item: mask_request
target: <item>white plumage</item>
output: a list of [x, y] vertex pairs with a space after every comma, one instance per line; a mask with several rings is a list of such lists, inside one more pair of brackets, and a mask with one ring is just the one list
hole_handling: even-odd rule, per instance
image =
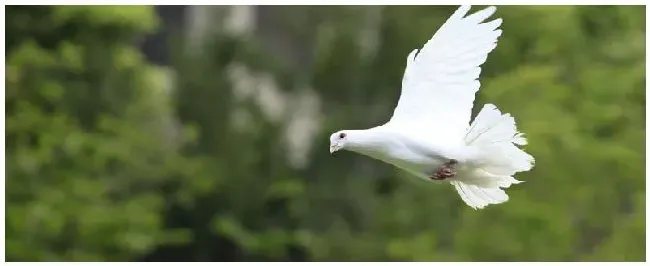
[[516, 146], [527, 144], [523, 134], [517, 131], [514, 118], [508, 114], [502, 114], [493, 104], [486, 104], [470, 126], [471, 110], [480, 84], [478, 80], [482, 65], [490, 52], [494, 49], [501, 34], [501, 19], [483, 22], [496, 11], [496, 7], [489, 7], [465, 17], [471, 6], [460, 6], [420, 50], [414, 50], [408, 56], [402, 84], [402, 92], [392, 117], [387, 124], [364, 130], [344, 130], [334, 133], [330, 138], [330, 152], [345, 149], [366, 155], [393, 165], [426, 180], [431, 180], [431, 176], [444, 164], [452, 160], [456, 162], [454, 176], [437, 182], [448, 182], [454, 186], [464, 202], [475, 209], [508, 201], [508, 195], [502, 189], [521, 182], [512, 177], [515, 173], [530, 170], [534, 164], [534, 158]]

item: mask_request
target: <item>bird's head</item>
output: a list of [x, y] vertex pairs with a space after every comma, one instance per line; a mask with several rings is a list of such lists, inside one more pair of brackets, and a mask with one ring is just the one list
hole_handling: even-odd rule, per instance
[[332, 134], [330, 137], [330, 153], [333, 153], [341, 149], [344, 149], [349, 143], [350, 136], [350, 132], [346, 130], [342, 130]]
[[342, 149], [365, 154], [369, 152], [376, 152], [384, 147], [386, 143], [384, 134], [375, 129], [368, 129], [364, 130], [340, 130], [330, 136], [330, 154]]

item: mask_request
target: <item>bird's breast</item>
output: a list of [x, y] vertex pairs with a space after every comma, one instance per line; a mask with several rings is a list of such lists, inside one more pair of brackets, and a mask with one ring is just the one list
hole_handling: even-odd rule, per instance
[[446, 162], [447, 161], [443, 157], [431, 156], [427, 156], [413, 151], [407, 148], [402, 148], [398, 149], [393, 149], [384, 153], [378, 153], [370, 156], [382, 161], [413, 173], [416, 172], [421, 174], [419, 175], [426, 175], [426, 173], [430, 173]]

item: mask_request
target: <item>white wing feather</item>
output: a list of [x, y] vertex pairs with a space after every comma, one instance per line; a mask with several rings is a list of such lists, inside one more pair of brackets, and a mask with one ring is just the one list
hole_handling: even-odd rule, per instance
[[478, 79], [481, 70], [480, 66], [486, 61], [488, 55], [496, 46], [497, 39], [501, 34], [501, 30], [497, 29], [502, 23], [501, 18], [482, 23], [496, 11], [496, 7], [489, 7], [464, 18], [471, 6], [461, 6], [440, 28], [418, 53], [417, 48], [407, 56], [407, 64], [402, 83], [402, 92], [389, 124], [408, 131], [424, 133], [437, 138], [449, 140], [456, 138], [460, 141], [468, 129], [475, 95], [480, 86]]

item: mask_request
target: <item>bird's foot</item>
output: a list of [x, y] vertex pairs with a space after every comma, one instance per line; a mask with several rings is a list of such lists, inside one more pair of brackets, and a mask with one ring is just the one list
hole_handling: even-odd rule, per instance
[[455, 165], [457, 164], [457, 160], [452, 159], [451, 160], [445, 163], [438, 168], [430, 177], [433, 180], [444, 180], [448, 178], [454, 177], [456, 174]]

